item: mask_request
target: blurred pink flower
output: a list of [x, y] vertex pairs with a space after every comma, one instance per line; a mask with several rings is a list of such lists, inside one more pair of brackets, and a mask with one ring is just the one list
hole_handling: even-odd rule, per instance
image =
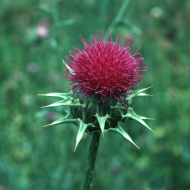
[[38, 25], [36, 30], [37, 34], [38, 37], [41, 38], [46, 38], [47, 37], [49, 32], [50, 22], [46, 21], [41, 22], [39, 25]]
[[54, 115], [56, 114], [52, 112], [48, 114], [47, 117], [48, 120], [51, 121], [55, 120], [56, 115]]

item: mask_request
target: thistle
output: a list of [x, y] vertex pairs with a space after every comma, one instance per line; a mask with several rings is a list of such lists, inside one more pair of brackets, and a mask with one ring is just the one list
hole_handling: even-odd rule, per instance
[[[70, 57], [66, 57], [68, 63], [62, 62], [65, 64], [66, 68], [61, 77], [66, 80], [71, 82], [70, 85], [70, 93], [54, 93], [44, 94], [43, 96], [57, 97], [62, 99], [61, 100], [45, 107], [59, 106], [69, 106], [70, 108], [66, 116], [46, 126], [61, 124], [72, 123], [78, 127], [78, 133], [76, 139], [75, 150], [85, 132], [93, 136], [92, 137], [89, 153], [93, 148], [94, 152], [89, 154], [89, 160], [92, 155], [97, 153], [97, 146], [94, 150], [92, 144], [98, 141], [100, 133], [114, 132], [119, 134], [139, 148], [133, 141], [126, 131], [122, 129], [127, 125], [127, 121], [131, 119], [137, 121], [152, 131], [144, 121], [144, 119], [150, 119], [143, 116], [138, 115], [134, 112], [132, 104], [133, 98], [140, 96], [150, 96], [144, 92], [147, 88], [136, 90], [134, 87], [140, 84], [140, 80], [144, 77], [140, 74], [144, 72], [146, 68], [143, 57], [138, 52], [140, 46], [134, 54], [130, 54], [131, 46], [132, 46], [130, 37], [125, 47], [124, 45], [125, 39], [123, 35], [118, 43], [119, 35], [114, 42], [111, 35], [111, 39], [109, 42], [109, 29], [106, 42], [103, 41], [103, 31], [101, 38], [98, 31], [98, 39], [96, 36], [96, 31], [94, 37], [91, 36], [91, 42], [89, 46], [81, 35], [80, 39], [84, 45], [84, 49], [80, 49], [78, 45], [74, 48], [75, 52], [70, 52]], [[91, 181], [90, 179], [86, 179], [86, 181]], [[95, 162], [88, 165], [93, 165]]]

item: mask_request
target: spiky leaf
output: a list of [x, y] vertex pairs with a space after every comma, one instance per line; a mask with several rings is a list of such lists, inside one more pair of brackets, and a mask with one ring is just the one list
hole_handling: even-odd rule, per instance
[[137, 121], [146, 127], [150, 130], [155, 133], [143, 120], [141, 117], [143, 116], [140, 117], [136, 114], [134, 112], [132, 108], [129, 108], [127, 114], [123, 115], [122, 114], [122, 118], [130, 118]]
[[42, 108], [46, 107], [61, 106], [79, 106], [84, 107], [87, 105], [85, 104], [81, 104], [79, 100], [80, 99], [74, 99], [70, 97], [67, 97], [67, 98], [61, 101], [56, 102], [47, 106], [42, 107]]
[[146, 88], [134, 91], [131, 91], [132, 93], [130, 96], [125, 99], [126, 100], [132, 99], [133, 97], [137, 96], [142, 92], [152, 87], [154, 86], [152, 86], [147, 88]]
[[107, 114], [106, 115], [102, 117], [97, 114], [94, 116], [97, 117], [98, 121], [99, 124], [103, 134], [104, 134], [105, 123], [108, 118], [112, 118]]
[[136, 96], [154, 96], [149, 94], [144, 93], [140, 93]]
[[138, 117], [144, 120], [145, 119], [150, 120], [154, 120], [154, 118], [146, 118], [148, 117], [138, 115]]
[[44, 126], [44, 127], [54, 125], [62, 124], [71, 123], [76, 124], [77, 120], [75, 119], [66, 119], [63, 118], [59, 119], [50, 124]]
[[73, 151], [75, 151], [77, 146], [83, 135], [88, 126], [88, 124], [85, 124], [81, 119], [77, 119], [77, 120], [79, 123], [79, 128], [76, 139], [76, 143], [75, 150]]
[[52, 125], [64, 124], [69, 123], [77, 124], [77, 119], [70, 119], [70, 114], [71, 113], [67, 112], [67, 115], [64, 117], [55, 121], [50, 124], [44, 126], [44, 127]]
[[118, 128], [110, 128], [106, 131], [110, 132], [114, 132], [117, 133], [121, 135], [133, 144], [138, 148], [140, 149], [133, 141], [129, 135], [128, 136], [127, 132], [124, 131], [121, 126], [120, 122], [118, 122]]
[[39, 96], [43, 96], [56, 97], [65, 99], [70, 95], [72, 94], [68, 93], [58, 93], [56, 92], [54, 93], [42, 94], [38, 94]]

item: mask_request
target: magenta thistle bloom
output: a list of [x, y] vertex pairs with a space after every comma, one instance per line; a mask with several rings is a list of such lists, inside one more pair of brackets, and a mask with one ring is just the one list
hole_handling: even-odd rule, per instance
[[143, 58], [138, 52], [139, 47], [135, 53], [131, 54], [130, 52], [132, 44], [131, 43], [131, 39], [129, 38], [126, 46], [124, 46], [125, 39], [123, 35], [119, 43], [117, 43], [120, 36], [120, 34], [116, 39], [114, 43], [111, 35], [111, 41], [108, 41], [109, 33], [108, 29], [107, 40], [105, 43], [103, 40], [103, 30], [102, 33], [102, 37], [100, 37], [98, 31], [98, 41], [96, 38], [96, 31], [93, 38], [91, 34], [91, 42], [89, 46], [81, 35], [80, 39], [84, 45], [84, 49], [81, 50], [77, 44], [78, 48], [74, 47], [75, 52], [70, 52], [70, 58], [67, 56], [66, 58], [68, 62], [66, 65], [66, 75], [63, 74], [66, 80], [70, 81], [73, 86], [69, 88], [75, 92], [73, 93], [80, 93], [89, 96], [95, 93], [101, 95], [101, 100], [106, 101], [108, 96], [112, 97], [122, 102], [121, 97], [125, 97], [129, 95], [129, 90], [131, 90], [134, 86], [138, 85], [140, 81], [143, 77], [143, 75], [138, 75], [145, 71], [144, 63]]

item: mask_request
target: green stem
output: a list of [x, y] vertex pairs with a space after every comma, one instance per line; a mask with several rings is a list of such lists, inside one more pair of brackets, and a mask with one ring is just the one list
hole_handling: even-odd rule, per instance
[[91, 183], [94, 171], [94, 169], [97, 153], [99, 144], [100, 134], [102, 133], [98, 132], [94, 132], [91, 136], [89, 148], [88, 161], [87, 159], [86, 170], [86, 174], [85, 179], [82, 186], [81, 190], [88, 190], [90, 189], [92, 185]]
[[[123, 15], [125, 12], [130, 2], [130, 0], [124, 0], [122, 5], [121, 6], [121, 7], [118, 13], [108, 28], [110, 31], [109, 36], [110, 38], [111, 32], [113, 32], [113, 31], [117, 25], [121, 20], [123, 16]], [[108, 36], [104, 36], [104, 41], [106, 41], [107, 37]]]

